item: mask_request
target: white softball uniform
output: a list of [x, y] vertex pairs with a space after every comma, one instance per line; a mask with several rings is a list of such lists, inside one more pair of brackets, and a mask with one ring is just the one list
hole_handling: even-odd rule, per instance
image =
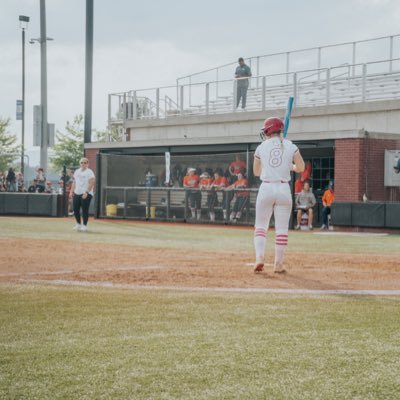
[[254, 157], [261, 161], [262, 169], [260, 177], [262, 181], [257, 197], [254, 242], [257, 261], [264, 261], [266, 236], [272, 214], [274, 212], [276, 238], [275, 243], [275, 265], [281, 265], [283, 261], [284, 252], [287, 246], [288, 240], [288, 228], [292, 204], [292, 197], [289, 185], [290, 178], [290, 173], [292, 169], [294, 154], [298, 151], [298, 147], [289, 140], [272, 137], [259, 145], [256, 150]]
[[[84, 193], [88, 191], [89, 185], [89, 181], [91, 178], [95, 178], [95, 176], [92, 170], [88, 168], [84, 169], [86, 170], [78, 169], [76, 170], [74, 174], [75, 186], [74, 193], [78, 195], [82, 195]], [[88, 193], [93, 196], [93, 190], [92, 190]]]

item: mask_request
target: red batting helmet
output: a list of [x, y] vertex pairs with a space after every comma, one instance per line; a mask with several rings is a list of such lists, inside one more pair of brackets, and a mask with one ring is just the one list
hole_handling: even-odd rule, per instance
[[261, 135], [262, 139], [266, 139], [264, 138], [269, 137], [274, 133], [280, 133], [284, 128], [284, 124], [282, 120], [280, 118], [276, 117], [272, 117], [270, 118], [269, 118], [264, 121], [264, 125], [262, 129]]

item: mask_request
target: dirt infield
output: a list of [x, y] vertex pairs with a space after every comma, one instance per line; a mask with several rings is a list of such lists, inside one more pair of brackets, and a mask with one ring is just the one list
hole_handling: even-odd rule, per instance
[[289, 251], [285, 261], [289, 272], [283, 276], [272, 273], [272, 256], [268, 256], [265, 272], [254, 275], [251, 265], [253, 254], [248, 252], [226, 251], [196, 253], [187, 250], [165, 249], [119, 245], [107, 245], [91, 243], [79, 244], [69, 242], [8, 238], [0, 240], [2, 255], [0, 262], [0, 281], [41, 280], [52, 280], [57, 279], [81, 281], [158, 286], [228, 288], [271, 288], [337, 290], [344, 289], [395, 290], [400, 288], [400, 267], [397, 255], [360, 255], [313, 253], [295, 253]]

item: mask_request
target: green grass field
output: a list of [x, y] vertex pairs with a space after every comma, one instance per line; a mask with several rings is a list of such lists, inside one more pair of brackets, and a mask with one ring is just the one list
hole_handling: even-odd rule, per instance
[[[361, 399], [400, 399], [400, 297], [281, 295], [273, 294], [196, 292], [183, 290], [92, 288], [59, 286], [51, 284], [5, 282], [0, 284], [0, 399]], [[0, 237], [36, 238], [77, 242], [115, 243], [128, 245], [199, 248], [230, 245], [252, 250], [252, 230], [168, 225], [95, 222], [91, 224], [92, 231], [88, 235], [71, 233], [72, 221], [32, 218], [0, 218]], [[316, 246], [315, 235], [290, 233], [290, 248], [323, 252], [400, 254], [399, 236], [373, 237], [319, 237]]]
[[[235, 248], [253, 252], [253, 231], [252, 227], [244, 228], [229, 228], [218, 226], [212, 227], [199, 225], [181, 224], [171, 224], [135, 223], [119, 221], [90, 221], [89, 225], [90, 231], [87, 235], [78, 234], [72, 230], [73, 224], [73, 219], [66, 220], [61, 219], [0, 217], [0, 237], [12, 237], [32, 239], [38, 239], [61, 240], [75, 242], [89, 242], [109, 244], [120, 244], [136, 246], [179, 248], [202, 250], [206, 248], [212, 250], [230, 249]], [[357, 237], [316, 235], [294, 231], [290, 233], [290, 251], [306, 251], [326, 253], [383, 254], [400, 254], [400, 235], [393, 235], [378, 237]], [[274, 233], [269, 232], [268, 236], [272, 238]]]

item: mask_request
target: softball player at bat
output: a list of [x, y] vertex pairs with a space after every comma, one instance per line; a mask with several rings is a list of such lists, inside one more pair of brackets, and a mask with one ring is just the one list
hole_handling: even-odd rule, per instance
[[259, 176], [262, 182], [257, 196], [254, 241], [256, 259], [254, 272], [262, 272], [264, 265], [266, 235], [272, 213], [274, 213], [276, 238], [275, 243], [275, 253], [274, 272], [279, 273], [285, 272], [283, 265], [284, 254], [288, 243], [288, 228], [292, 204], [292, 197], [289, 185], [291, 171], [301, 173], [305, 168], [303, 159], [298, 148], [292, 142], [281, 137], [281, 133], [284, 128], [284, 124], [280, 118], [273, 117], [265, 120], [261, 134], [264, 140], [257, 148], [254, 157], [253, 171], [255, 176]]

